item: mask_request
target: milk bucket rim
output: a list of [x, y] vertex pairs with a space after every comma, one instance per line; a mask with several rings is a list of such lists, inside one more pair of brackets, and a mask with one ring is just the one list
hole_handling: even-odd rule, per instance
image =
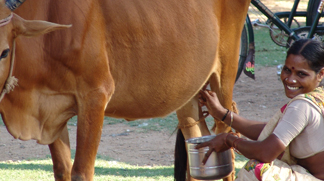
[[[210, 140], [216, 137], [218, 135], [209, 135], [205, 136], [192, 138], [190, 138], [184, 141], [187, 143], [192, 144], [199, 144]], [[201, 141], [196, 143], [193, 141], [198, 141], [201, 140]]]

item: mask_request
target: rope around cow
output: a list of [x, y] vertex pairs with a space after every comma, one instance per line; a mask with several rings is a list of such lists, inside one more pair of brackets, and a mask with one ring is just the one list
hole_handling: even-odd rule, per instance
[[[15, 51], [16, 47], [15, 40], [13, 40], [11, 56], [11, 61], [10, 59], [11, 64], [10, 67], [10, 71], [8, 77], [6, 81], [3, 89], [0, 95], [0, 103], [6, 94], [13, 90], [18, 84], [18, 79], [13, 76], [12, 77], [14, 63], [15, 57]], [[8, 17], [2, 20], [0, 20], [0, 27], [5, 25], [8, 24], [11, 20], [13, 16], [12, 12], [11, 15]]]
[[[191, 123], [183, 125], [178, 124], [177, 128], [180, 129], [188, 128], [192, 127], [205, 120], [205, 118], [210, 114], [208, 113], [210, 112], [206, 111], [201, 112], [204, 114], [199, 118], [199, 120], [193, 123]], [[232, 105], [231, 107], [234, 113], [239, 114], [239, 110], [237, 109], [237, 105], [235, 101], [232, 101]], [[214, 129], [213, 127], [212, 129]]]

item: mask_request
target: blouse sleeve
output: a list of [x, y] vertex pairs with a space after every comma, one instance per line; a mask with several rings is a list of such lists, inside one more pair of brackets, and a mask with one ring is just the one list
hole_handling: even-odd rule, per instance
[[307, 125], [308, 123], [309, 114], [308, 114], [310, 106], [308, 102], [303, 100], [296, 100], [292, 102], [291, 102], [286, 109], [286, 111], [282, 118], [276, 127], [273, 132], [284, 144], [286, 146], [297, 136], [302, 132]]

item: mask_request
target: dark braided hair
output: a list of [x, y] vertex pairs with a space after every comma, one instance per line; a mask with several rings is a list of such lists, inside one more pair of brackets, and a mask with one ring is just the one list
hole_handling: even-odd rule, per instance
[[317, 74], [324, 66], [324, 48], [323, 43], [317, 40], [307, 39], [301, 39], [296, 41], [295, 41], [289, 49], [287, 53], [287, 57], [291, 54], [296, 55], [300, 55], [304, 57], [308, 63], [310, 68]]

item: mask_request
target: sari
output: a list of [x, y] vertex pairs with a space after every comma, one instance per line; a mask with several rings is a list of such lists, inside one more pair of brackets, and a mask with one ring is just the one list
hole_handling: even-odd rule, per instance
[[[284, 151], [279, 157], [270, 163], [264, 163], [257, 161], [259, 160], [252, 159], [247, 162], [239, 172], [235, 181], [280, 181], [284, 180], [295, 181], [321, 181], [309, 173], [306, 169], [301, 166], [297, 164], [296, 158], [290, 155], [289, 144]], [[309, 93], [301, 94], [297, 96], [292, 99], [278, 111], [266, 125], [259, 136], [257, 141], [261, 141], [267, 138], [273, 131], [284, 114], [287, 106], [288, 105], [295, 100], [301, 99], [309, 102], [324, 116], [324, 92], [322, 87], [319, 87]]]

